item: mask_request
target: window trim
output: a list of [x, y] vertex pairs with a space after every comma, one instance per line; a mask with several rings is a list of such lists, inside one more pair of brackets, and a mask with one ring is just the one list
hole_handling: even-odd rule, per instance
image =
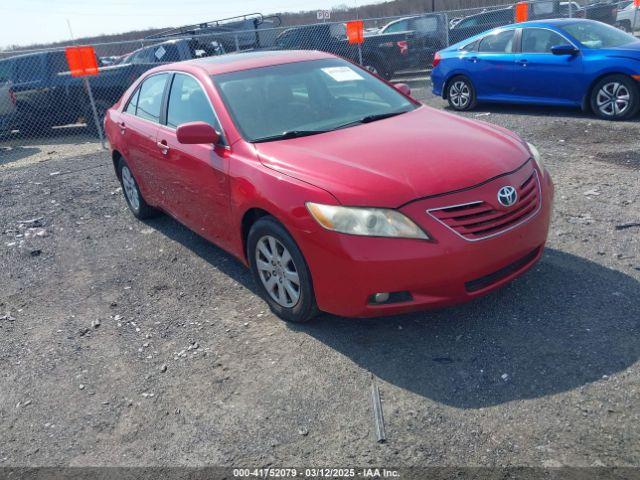
[[[482, 37], [478, 39], [476, 39], [477, 43], [476, 49], [474, 51], [479, 54], [500, 55], [506, 55], [515, 54], [519, 53], [519, 41], [520, 43], [518, 28], [505, 28], [497, 31], [493, 31]], [[507, 32], [513, 32], [512, 51], [510, 52], [498, 52], [484, 51], [480, 50], [480, 46], [483, 41], [490, 36], [497, 35], [501, 34]], [[474, 42], [469, 42], [470, 44]]]
[[170, 92], [176, 74], [181, 74], [192, 77], [198, 84], [207, 98], [208, 101], [215, 118], [220, 128], [220, 132], [216, 131], [219, 135], [219, 141], [218, 145], [228, 147], [227, 137], [219, 117], [208, 93], [201, 81], [197, 77], [190, 73], [176, 70], [170, 72], [172, 73], [170, 81], [164, 95], [161, 114], [161, 126], [168, 130], [174, 132], [177, 130], [167, 124], [168, 109]]
[[522, 43], [525, 30], [530, 29], [547, 30], [552, 32], [558, 35], [564, 39], [567, 43], [571, 45], [575, 48], [580, 52], [581, 51], [579, 47], [575, 45], [575, 43], [570, 40], [562, 33], [556, 30], [547, 27], [541, 26], [529, 26], [519, 28], [520, 32], [518, 42], [518, 53], [530, 55], [553, 55], [553, 52], [526, 52], [522, 50]]
[[[166, 125], [166, 118], [168, 106], [168, 98], [173, 79], [176, 73], [188, 75], [195, 79], [203, 90], [208, 100], [217, 121], [220, 126], [221, 131], [219, 132], [220, 140], [217, 145], [229, 149], [230, 147], [227, 141], [227, 136], [221, 121], [205, 88], [201, 81], [191, 73], [177, 70], [163, 70], [152, 73], [140, 80], [140, 82], [129, 96], [123, 107], [121, 108], [120, 113], [132, 116], [139, 120], [144, 121], [172, 132], [177, 130]], [[126, 112], [126, 107], [132, 99], [135, 94], [146, 80], [154, 76], [168, 73], [170, 77], [165, 85], [162, 102], [159, 122], [153, 121], [137, 116], [137, 104], [136, 107], [136, 115]]]

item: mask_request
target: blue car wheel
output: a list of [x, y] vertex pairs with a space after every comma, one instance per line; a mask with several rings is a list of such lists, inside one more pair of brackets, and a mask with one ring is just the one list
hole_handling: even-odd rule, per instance
[[462, 111], [469, 110], [475, 107], [476, 103], [476, 94], [475, 89], [471, 81], [467, 77], [459, 75], [453, 78], [447, 83], [447, 89], [446, 93], [448, 102], [451, 108], [458, 111]]
[[624, 75], [609, 75], [598, 81], [593, 87], [591, 95], [591, 107], [594, 113], [601, 118], [611, 120], [622, 120], [631, 118], [637, 113], [640, 105], [638, 89], [636, 82]]

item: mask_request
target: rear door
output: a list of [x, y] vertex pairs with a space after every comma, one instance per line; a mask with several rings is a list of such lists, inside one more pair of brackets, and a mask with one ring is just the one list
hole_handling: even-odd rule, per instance
[[515, 43], [516, 29], [497, 30], [479, 40], [477, 52], [472, 52], [464, 57], [465, 68], [470, 74], [471, 79], [475, 87], [478, 98], [490, 100], [508, 97], [513, 92], [513, 76], [515, 65]]
[[146, 199], [155, 205], [165, 207], [164, 203], [166, 188], [159, 171], [163, 165], [164, 157], [161, 150], [156, 143], [165, 91], [170, 75], [169, 73], [159, 73], [147, 77], [130, 98], [120, 118], [120, 131], [127, 149], [123, 153]]
[[223, 135], [218, 145], [204, 144], [187, 145], [179, 143], [176, 136], [177, 127], [185, 123], [200, 121], [210, 124], [217, 132], [222, 133], [220, 124], [205, 89], [198, 79], [188, 74], [176, 73], [173, 78], [168, 96], [166, 119], [166, 125], [161, 127], [158, 133], [158, 145], [165, 146], [158, 169], [161, 173], [164, 194], [167, 198], [166, 203], [171, 205], [171, 211], [177, 219], [202, 236], [219, 244], [224, 242], [225, 234], [228, 230], [228, 152]]
[[572, 44], [568, 40], [558, 33], [550, 29], [529, 27], [522, 29], [520, 53], [517, 54], [514, 76], [515, 95], [536, 101], [556, 103], [573, 103], [580, 102], [583, 89], [580, 79], [582, 74], [583, 66], [581, 55], [555, 55], [550, 51], [553, 46]]

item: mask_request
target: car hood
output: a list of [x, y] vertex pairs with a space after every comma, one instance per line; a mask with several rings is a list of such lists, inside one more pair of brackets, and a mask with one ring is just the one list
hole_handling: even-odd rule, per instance
[[594, 50], [595, 53], [604, 54], [610, 57], [616, 57], [631, 58], [636, 60], [640, 60], [640, 41], [635, 41], [628, 44], [613, 48], [598, 50]]
[[268, 167], [328, 191], [343, 205], [398, 207], [415, 199], [471, 187], [494, 177], [516, 169], [529, 159], [529, 152], [517, 135], [504, 129], [423, 106], [413, 111], [395, 117], [308, 137], [255, 144], [260, 161]]

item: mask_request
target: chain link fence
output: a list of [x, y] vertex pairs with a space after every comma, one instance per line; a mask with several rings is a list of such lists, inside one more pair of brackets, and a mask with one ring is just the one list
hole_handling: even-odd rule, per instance
[[[283, 25], [278, 16], [263, 17], [259, 14], [175, 28], [133, 41], [93, 44], [100, 64], [99, 74], [88, 79], [75, 78], [69, 73], [64, 48], [36, 50], [0, 51], [0, 165], [25, 156], [25, 152], [36, 149], [57, 153], [64, 149], [79, 148], [83, 151], [100, 148], [99, 138], [105, 112], [142, 73], [158, 65], [197, 58], [241, 53], [249, 51], [303, 49], [325, 51], [351, 60], [389, 80], [396, 81], [414, 77], [426, 80], [435, 51], [493, 28], [513, 23], [517, 18], [518, 6], [513, 3], [493, 6], [446, 11], [419, 12], [404, 16], [363, 19], [364, 38], [362, 43], [353, 44], [347, 39], [345, 22], [321, 22], [304, 25]], [[583, 0], [537, 0], [527, 4], [527, 19], [570, 18], [586, 18], [601, 21], [630, 32], [640, 31], [640, 12], [632, 0], [591, 2]]]

